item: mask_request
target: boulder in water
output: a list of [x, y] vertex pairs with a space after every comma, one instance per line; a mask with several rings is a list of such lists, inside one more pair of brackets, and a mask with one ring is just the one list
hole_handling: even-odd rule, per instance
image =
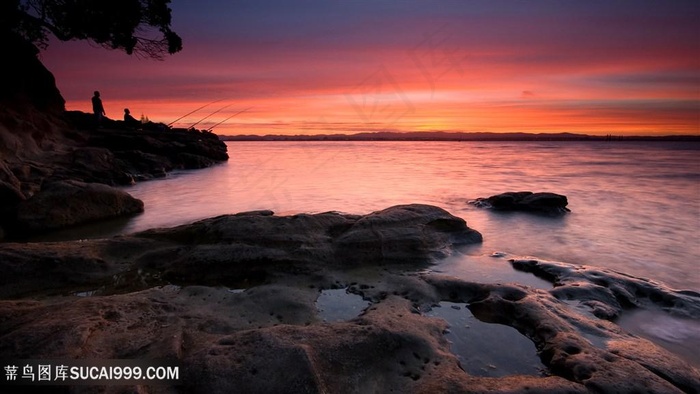
[[489, 208], [500, 211], [520, 211], [556, 215], [564, 214], [571, 211], [567, 207], [568, 201], [566, 196], [549, 192], [539, 192], [535, 193], [528, 191], [522, 191], [520, 192], [507, 192], [499, 194], [486, 198], [479, 198], [471, 202], [473, 204], [479, 207]]
[[43, 186], [39, 192], [30, 198], [19, 203], [17, 207], [15, 224], [14, 228], [17, 234], [36, 234], [67, 227], [69, 226], [143, 212], [144, 206], [142, 201], [133, 197], [124, 191], [103, 184], [93, 183], [86, 183], [72, 180], [52, 182]]

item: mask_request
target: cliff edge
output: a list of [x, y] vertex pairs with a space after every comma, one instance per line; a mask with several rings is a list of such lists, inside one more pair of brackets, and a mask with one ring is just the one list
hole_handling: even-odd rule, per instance
[[128, 127], [124, 122], [105, 119], [100, 128], [96, 128], [91, 114], [65, 110], [65, 101], [56, 86], [54, 77], [37, 58], [37, 48], [11, 33], [0, 32], [0, 42], [12, 58], [7, 70], [0, 78], [0, 238], [16, 239], [79, 224], [141, 212], [144, 208], [142, 202], [114, 187], [165, 176], [171, 170], [204, 168], [228, 159], [226, 145], [213, 133], [196, 130], [172, 129], [162, 124], [151, 123], [138, 128]]

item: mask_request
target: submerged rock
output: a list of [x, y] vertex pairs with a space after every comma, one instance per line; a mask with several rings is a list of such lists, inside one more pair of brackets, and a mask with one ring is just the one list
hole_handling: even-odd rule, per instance
[[555, 287], [550, 293], [561, 299], [575, 299], [590, 307], [592, 312], [598, 317], [611, 320], [617, 318], [626, 309], [654, 306], [664, 309], [668, 314], [695, 319], [700, 319], [700, 293], [688, 290], [674, 290], [648, 279], [638, 278], [606, 269], [587, 266], [574, 266], [567, 264], [526, 258], [524, 259], [511, 259], [510, 262], [515, 269], [532, 273], [537, 276], [553, 283]]
[[[614, 317], [626, 313], [628, 307], [655, 307], [688, 319], [700, 319], [700, 295], [690, 292], [677, 292], [651, 282], [600, 269], [528, 259], [513, 259], [513, 265], [552, 281], [557, 286], [548, 291], [515, 284], [482, 284], [419, 270], [462, 245], [481, 241], [481, 236], [460, 219], [439, 208], [425, 205], [401, 205], [367, 215], [327, 213], [278, 217], [268, 210], [221, 216], [181, 226], [106, 239], [55, 243], [0, 243], [0, 353], [11, 359], [113, 358], [177, 360], [181, 366], [181, 385], [169, 387], [147, 386], [127, 389], [148, 392], [391, 392], [446, 392], [473, 393], [698, 392], [700, 372], [686, 361], [644, 339], [628, 333], [614, 323]], [[480, 321], [511, 326], [534, 343], [545, 372], [541, 375], [474, 376], [464, 371], [445, 336], [448, 322], [426, 315], [431, 306], [444, 301], [463, 304]], [[371, 304], [357, 316], [333, 322], [325, 322], [315, 304], [324, 289], [345, 288]], [[508, 351], [508, 343], [493, 343], [493, 351]], [[596, 314], [599, 307], [615, 313]]]
[[559, 215], [570, 211], [567, 207], [568, 201], [566, 196], [558, 194], [546, 192], [541, 192], [535, 193], [527, 191], [521, 192], [508, 192], [496, 195], [486, 198], [479, 198], [471, 202], [473, 204], [479, 207], [489, 208], [500, 211], [519, 211], [548, 214], [553, 215]]

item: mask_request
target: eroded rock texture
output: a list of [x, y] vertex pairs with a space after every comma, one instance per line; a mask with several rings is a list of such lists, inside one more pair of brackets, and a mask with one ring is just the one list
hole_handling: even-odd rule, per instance
[[[688, 319], [700, 320], [700, 296], [692, 292], [677, 292], [651, 282], [600, 269], [527, 259], [511, 259], [514, 266], [548, 279], [554, 285], [550, 291], [514, 284], [483, 284], [425, 271], [428, 266], [461, 246], [481, 241], [480, 235], [460, 219], [439, 208], [425, 205], [404, 205], [362, 216], [331, 213], [277, 217], [269, 210], [222, 216], [172, 228], [151, 230], [128, 236], [78, 242], [0, 245], [0, 295], [0, 353], [9, 358], [167, 358], [179, 360], [184, 369], [181, 386], [108, 387], [68, 387], [72, 392], [221, 392], [292, 393], [443, 392], [452, 393], [699, 392], [700, 375], [694, 366], [648, 341], [623, 331], [613, 320], [631, 308], [655, 307]], [[534, 343], [545, 370], [541, 375], [515, 375], [496, 378], [466, 374], [444, 335], [449, 323], [425, 313], [442, 301], [463, 304], [480, 320], [513, 327]], [[323, 289], [346, 288], [372, 304], [353, 319], [325, 322], [315, 304]]]

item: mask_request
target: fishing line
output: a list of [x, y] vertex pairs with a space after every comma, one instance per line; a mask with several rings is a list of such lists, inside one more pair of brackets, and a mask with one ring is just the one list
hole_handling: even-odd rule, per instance
[[211, 131], [212, 130], [216, 127], [230, 119], [236, 116], [253, 108], [254, 107], [248, 107], [232, 115], [221, 121], [210, 127], [207, 131]]
[[168, 127], [172, 125], [178, 121], [202, 109], [208, 106], [217, 102], [223, 101], [225, 99], [220, 99], [204, 105], [186, 114], [175, 120], [167, 125]]
[[215, 114], [226, 108], [227, 108], [234, 104], [232, 103], [233, 104], [229, 104], [213, 112], [196, 122], [187, 128], [189, 129], [193, 128], [198, 124]]

